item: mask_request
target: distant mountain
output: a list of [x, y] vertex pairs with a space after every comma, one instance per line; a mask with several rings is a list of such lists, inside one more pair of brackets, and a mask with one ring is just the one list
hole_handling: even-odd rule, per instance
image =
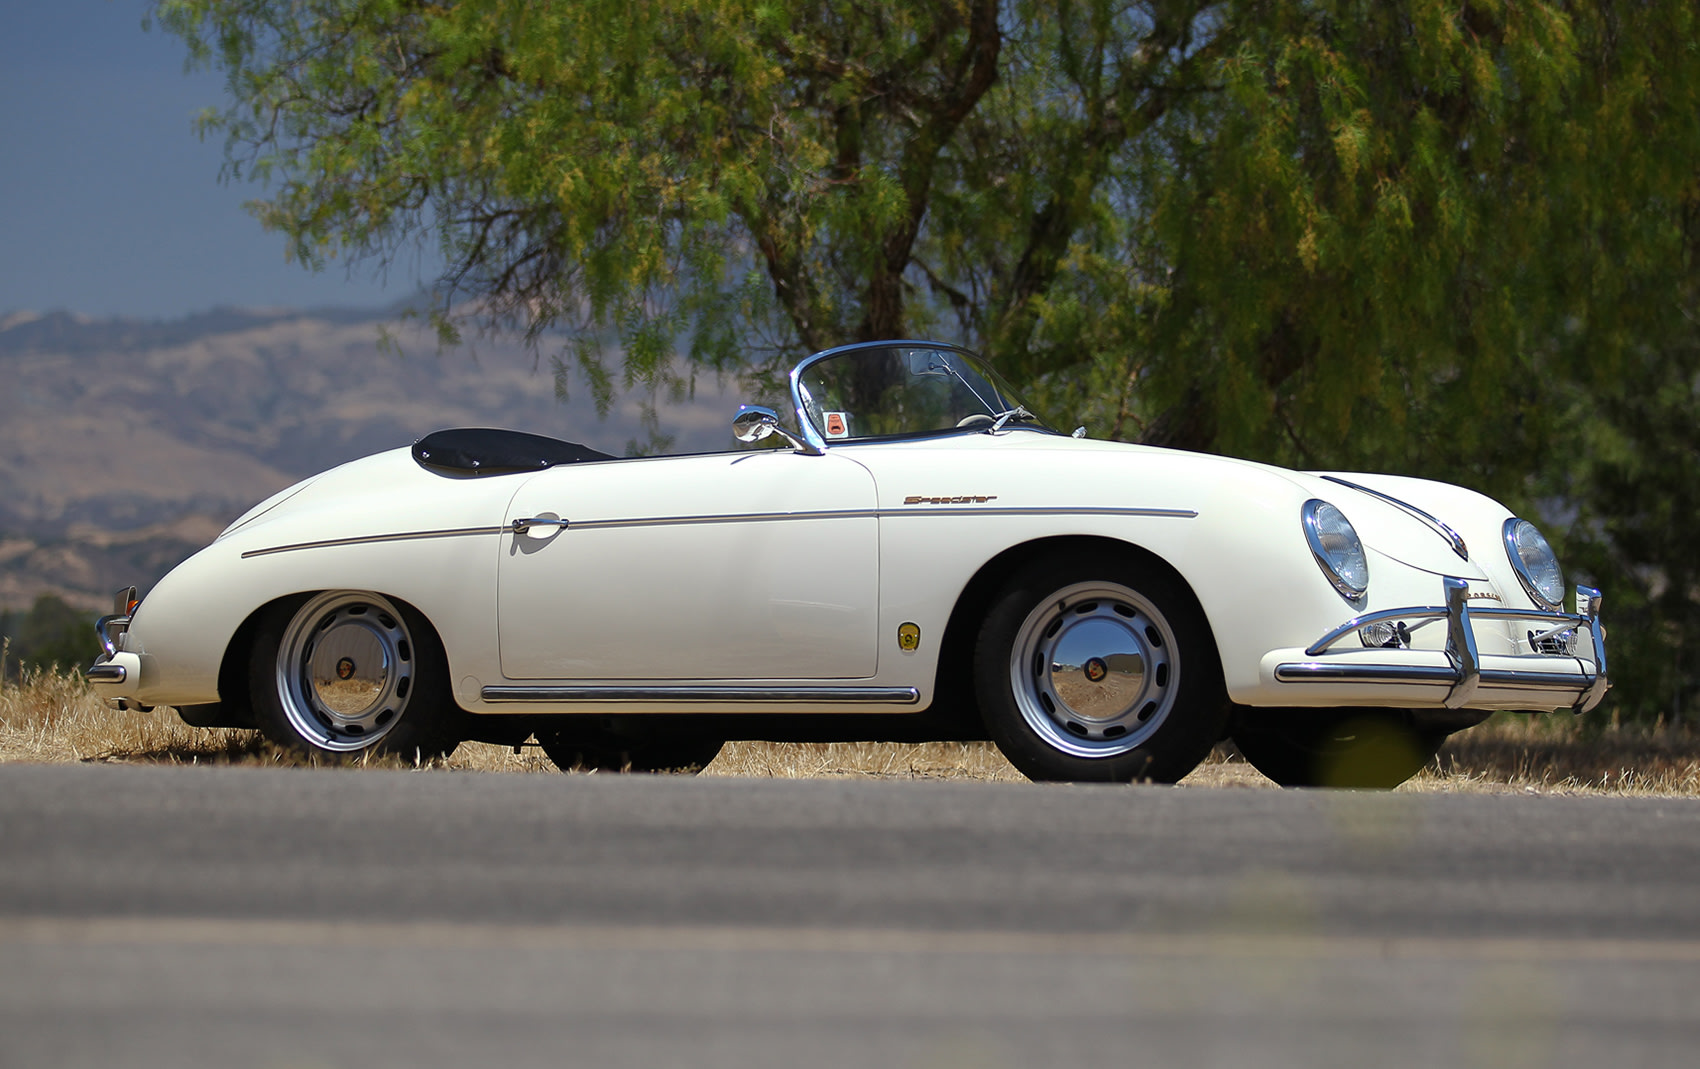
[[[368, 453], [406, 445], [432, 430], [452, 426], [499, 426], [564, 437], [620, 456], [639, 437], [641, 397], [622, 397], [606, 420], [598, 419], [587, 389], [574, 391], [570, 402], [557, 401], [552, 373], [514, 342], [483, 343], [438, 354], [435, 340], [419, 327], [375, 312], [220, 309], [178, 320], [91, 319], [64, 312], [0, 315], [0, 609], [25, 609], [40, 593], [54, 593], [90, 610], [110, 604], [111, 590], [134, 581], [145, 588], [255, 502], [313, 472]], [[718, 385], [711, 374], [698, 384], [694, 400], [661, 405], [661, 426], [679, 452], [727, 448], [736, 387]], [[383, 328], [401, 344], [401, 357], [378, 349]]]

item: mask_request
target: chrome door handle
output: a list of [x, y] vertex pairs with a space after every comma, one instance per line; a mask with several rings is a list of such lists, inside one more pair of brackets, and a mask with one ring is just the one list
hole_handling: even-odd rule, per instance
[[552, 526], [565, 531], [569, 526], [569, 521], [565, 518], [537, 517], [526, 518], [514, 519], [511, 524], [511, 531], [516, 534], [524, 534], [529, 532], [532, 527], [537, 526], [543, 527]]

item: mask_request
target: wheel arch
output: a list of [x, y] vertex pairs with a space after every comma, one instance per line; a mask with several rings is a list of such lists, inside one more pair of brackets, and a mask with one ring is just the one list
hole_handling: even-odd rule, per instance
[[946, 719], [976, 715], [972, 702], [952, 703], [947, 696], [955, 693], [947, 683], [972, 678], [974, 646], [980, 624], [999, 592], [1014, 574], [1032, 562], [1053, 554], [1077, 555], [1096, 551], [1119, 555], [1138, 568], [1160, 571], [1174, 581], [1190, 600], [1209, 633], [1212, 647], [1222, 656], [1213, 628], [1198, 596], [1183, 574], [1162, 556], [1134, 543], [1098, 535], [1063, 535], [1040, 538], [1010, 546], [983, 564], [968, 581], [953, 607], [945, 628], [934, 684], [935, 706], [943, 705]]
[[[224, 723], [202, 726], [257, 727], [257, 722], [249, 695], [249, 657], [261, 623], [268, 615], [284, 606], [297, 608], [312, 598], [333, 588], [300, 591], [274, 597], [253, 609], [236, 628], [227, 644], [221, 660], [218, 678], [218, 690]], [[439, 650], [443, 649], [441, 634], [429, 616], [408, 600], [383, 591], [370, 591], [382, 596], [411, 614], [429, 630], [429, 636]]]

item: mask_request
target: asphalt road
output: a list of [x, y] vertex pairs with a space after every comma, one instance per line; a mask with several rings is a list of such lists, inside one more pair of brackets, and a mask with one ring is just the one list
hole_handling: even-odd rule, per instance
[[1691, 800], [1333, 793], [847, 781], [757, 781], [246, 769], [0, 766], [0, 1067], [59, 1065], [338, 1067], [449, 1065], [966, 1066], [1690, 1066], [1700, 1060], [1700, 803]]

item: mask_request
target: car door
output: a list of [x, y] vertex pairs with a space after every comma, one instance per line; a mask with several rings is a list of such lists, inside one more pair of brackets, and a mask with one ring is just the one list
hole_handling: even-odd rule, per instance
[[499, 641], [503, 674], [509, 679], [634, 680], [856, 679], [875, 674], [878, 609], [878, 522], [873, 478], [864, 467], [846, 458], [765, 451], [557, 466], [530, 478], [510, 502], [499, 570]]

